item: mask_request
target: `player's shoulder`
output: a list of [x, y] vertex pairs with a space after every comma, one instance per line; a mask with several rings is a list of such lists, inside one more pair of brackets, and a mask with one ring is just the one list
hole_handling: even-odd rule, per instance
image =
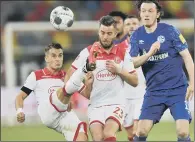
[[168, 30], [172, 30], [176, 28], [172, 25], [165, 23], [158, 23], [158, 29], [161, 30], [163, 29]]
[[38, 70], [32, 71], [32, 74], [33, 72], [36, 78], [36, 80], [40, 80], [38, 79], [45, 75], [44, 70], [45, 69], [40, 69]]

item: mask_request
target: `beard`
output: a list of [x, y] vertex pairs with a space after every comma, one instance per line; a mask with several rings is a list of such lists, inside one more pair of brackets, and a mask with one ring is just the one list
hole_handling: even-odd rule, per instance
[[105, 49], [110, 49], [112, 47], [113, 43], [112, 41], [109, 45], [104, 45], [100, 39], [99, 39], [101, 46]]

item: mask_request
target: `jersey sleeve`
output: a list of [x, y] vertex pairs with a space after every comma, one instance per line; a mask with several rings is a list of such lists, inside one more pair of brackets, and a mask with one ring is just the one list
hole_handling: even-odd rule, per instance
[[130, 52], [129, 53], [131, 57], [137, 57], [139, 54], [139, 49], [137, 35], [137, 31], [136, 31], [131, 35], [130, 40], [129, 46]]
[[84, 66], [84, 65], [86, 62], [88, 55], [89, 57], [89, 52], [87, 48], [84, 48], [79, 54], [76, 58], [72, 64], [72, 68], [77, 69], [82, 66]]
[[135, 71], [134, 65], [131, 57], [129, 54], [128, 49], [125, 54], [124, 61], [124, 63], [123, 68], [127, 70], [127, 71], [131, 73]]
[[23, 86], [31, 90], [34, 90], [36, 86], [37, 81], [36, 83], [36, 77], [34, 72], [31, 72], [31, 73], [27, 78]]
[[184, 49], [188, 48], [188, 47], [187, 43], [185, 39], [181, 33], [178, 29], [172, 26], [171, 26], [169, 30], [169, 32], [172, 34], [170, 35], [172, 40], [173, 46], [172, 47], [174, 48], [179, 52], [183, 51]]

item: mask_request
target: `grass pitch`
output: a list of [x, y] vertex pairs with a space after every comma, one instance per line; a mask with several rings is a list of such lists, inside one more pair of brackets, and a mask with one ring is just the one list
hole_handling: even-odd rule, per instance
[[[64, 141], [64, 137], [60, 134], [42, 125], [36, 126], [30, 126], [20, 125], [22, 126], [8, 127], [1, 127], [1, 141]], [[148, 139], [146, 140], [151, 141], [177, 141], [176, 133], [175, 128], [175, 123], [173, 122], [162, 122], [160, 123], [155, 125], [150, 133]], [[123, 129], [123, 131], [118, 133], [117, 136], [117, 140], [120, 141], [127, 141], [127, 136], [125, 131]], [[194, 121], [190, 126], [190, 130], [191, 140], [194, 141]], [[91, 140], [91, 136], [89, 134], [89, 140]]]

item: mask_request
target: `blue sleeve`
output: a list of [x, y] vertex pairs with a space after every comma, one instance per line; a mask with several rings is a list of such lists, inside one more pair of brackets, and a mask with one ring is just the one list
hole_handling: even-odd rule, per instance
[[137, 57], [139, 54], [139, 50], [137, 38], [137, 31], [136, 31], [131, 35], [130, 39], [130, 43], [129, 44], [130, 48], [129, 46], [130, 52], [129, 53], [131, 57]]
[[188, 48], [188, 47], [187, 43], [185, 39], [181, 33], [178, 29], [172, 26], [171, 26], [170, 30], [171, 38], [173, 42], [172, 41], [173, 45], [173, 49], [174, 48], [179, 52], [183, 51], [184, 49]]

